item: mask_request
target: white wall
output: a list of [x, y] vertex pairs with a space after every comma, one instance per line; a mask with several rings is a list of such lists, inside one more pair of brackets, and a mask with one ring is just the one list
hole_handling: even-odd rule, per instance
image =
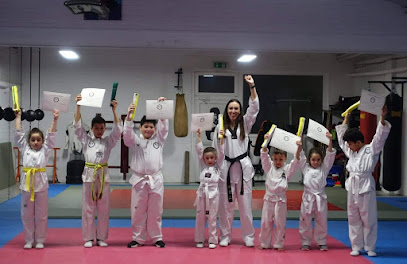
[[[243, 65], [236, 62], [239, 53], [234, 51], [173, 50], [143, 49], [87, 48], [75, 49], [80, 53], [81, 59], [75, 62], [68, 62], [60, 57], [56, 48], [41, 48], [41, 81], [40, 94], [45, 90], [72, 94], [69, 112], [62, 114], [58, 122], [58, 131], [57, 146], [63, 148], [65, 137], [65, 127], [73, 120], [74, 104], [74, 97], [85, 87], [107, 88], [106, 97], [110, 98], [113, 81], [119, 82], [117, 97], [119, 103], [118, 114], [125, 114], [133, 93], [137, 91], [141, 94], [136, 114], [136, 119], [140, 119], [145, 112], [145, 100], [158, 98], [160, 96], [175, 100], [177, 76], [174, 72], [179, 68], [183, 68], [184, 91], [189, 115], [193, 112], [192, 96], [194, 83], [193, 73], [198, 71], [231, 72], [242, 74], [287, 74], [324, 75], [323, 109], [328, 109], [329, 104], [334, 104], [337, 100], [339, 95], [352, 96], [352, 79], [346, 75], [353, 71], [352, 65], [345, 63], [338, 63], [333, 54], [277, 53], [258, 53], [258, 58], [251, 64]], [[166, 182], [183, 182], [184, 151], [195, 151], [191, 146], [194, 141], [190, 136], [183, 138], [174, 137], [173, 122], [170, 120], [170, 133], [164, 148], [164, 166], [163, 171]], [[29, 54], [29, 49], [25, 48], [23, 52], [22, 105], [27, 109], [30, 101]], [[34, 111], [38, 106], [38, 49], [33, 49], [33, 64], [31, 86], [31, 104]], [[100, 112], [107, 120], [112, 119], [111, 111], [107, 99], [101, 109], [82, 107], [83, 120], [89, 124], [95, 113]], [[58, 156], [58, 179], [65, 182], [67, 155], [61, 151]], [[31, 126], [38, 126], [44, 130], [48, 129], [51, 123], [51, 113], [47, 112], [43, 122], [33, 122]], [[109, 161], [109, 165], [119, 165], [120, 149], [118, 145], [113, 151]], [[227, 69], [223, 70], [213, 69], [213, 61], [227, 61]], [[121, 181], [121, 175], [118, 169], [110, 169], [114, 181]], [[0, 133], [9, 133], [8, 127], [3, 126], [5, 121], [1, 120]], [[193, 164], [190, 176], [192, 181], [197, 178]], [[8, 51], [0, 48], [0, 56]], [[258, 87], [258, 89], [272, 89], [272, 87]], [[28, 123], [24, 120], [24, 127], [28, 130]], [[0, 68], [4, 65], [4, 60], [0, 60]], [[10, 139], [2, 137], [0, 141], [7, 141]]]

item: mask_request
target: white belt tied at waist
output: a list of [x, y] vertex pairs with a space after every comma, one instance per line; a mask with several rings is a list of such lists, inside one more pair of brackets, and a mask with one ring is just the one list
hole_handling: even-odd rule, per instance
[[370, 175], [368, 174], [364, 174], [350, 173], [350, 177], [352, 189], [352, 195], [355, 195], [354, 203], [357, 204], [358, 204], [359, 194], [360, 178], [369, 178]]
[[311, 198], [312, 197], [307, 206], [306, 211], [307, 214], [311, 214], [311, 213], [313, 206], [313, 202], [316, 201], [317, 207], [318, 212], [321, 212], [321, 204], [322, 200], [321, 198], [321, 194], [324, 194], [320, 192], [316, 193], [308, 192], [305, 193], [311, 194]]
[[155, 188], [154, 179], [157, 175], [161, 174], [161, 170], [159, 170], [159, 171], [153, 174], [144, 174], [146, 175], [134, 173], [133, 174], [139, 178], [134, 185], [135, 185], [139, 182], [144, 179], [145, 179], [149, 180], [147, 181], [151, 189], [153, 189]]
[[209, 183], [201, 183], [199, 187], [197, 197], [194, 203], [194, 206], [197, 206], [198, 201], [201, 196], [202, 198], [202, 195], [205, 195], [205, 210], [208, 214], [209, 210], [209, 204], [210, 206], [209, 199]]

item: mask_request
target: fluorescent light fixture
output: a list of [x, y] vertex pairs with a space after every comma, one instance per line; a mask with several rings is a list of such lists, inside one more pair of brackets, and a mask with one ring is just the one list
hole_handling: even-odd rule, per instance
[[254, 55], [250, 55], [246, 54], [248, 55], [243, 55], [236, 61], [241, 62], [250, 62], [256, 58], [258, 56]]
[[203, 77], [208, 78], [212, 78], [214, 76], [212, 75], [203, 75]]
[[79, 55], [75, 52], [71, 50], [60, 50], [59, 52], [61, 56], [65, 58], [65, 59], [74, 60], [79, 59]]

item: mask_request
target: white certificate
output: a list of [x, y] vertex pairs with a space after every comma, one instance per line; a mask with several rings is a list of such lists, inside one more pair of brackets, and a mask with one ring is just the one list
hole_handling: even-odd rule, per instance
[[71, 95], [70, 94], [58, 93], [46, 91], [43, 92], [42, 105], [42, 110], [45, 111], [52, 111], [55, 109], [59, 110], [61, 112], [68, 112], [68, 109]]
[[324, 126], [316, 122], [311, 119], [309, 119], [308, 127], [307, 132], [307, 136], [322, 143], [326, 145], [329, 145], [329, 139], [326, 135], [326, 132], [329, 132]]
[[191, 132], [196, 132], [199, 128], [201, 132], [204, 131], [208, 131], [212, 130], [214, 118], [214, 113], [212, 112], [210, 113], [204, 113], [192, 114], [191, 125]]
[[296, 142], [302, 139], [296, 135], [281, 129], [277, 128], [275, 128], [273, 135], [270, 141], [270, 145], [281, 150], [283, 150], [289, 153], [295, 154], [297, 152], [298, 146]]
[[366, 90], [362, 90], [361, 98], [360, 101], [359, 110], [362, 111], [370, 113], [376, 115], [381, 115], [383, 106], [385, 102], [385, 97]]
[[173, 119], [174, 114], [173, 105], [173, 100], [166, 100], [162, 101], [154, 100], [146, 100], [146, 118], [149, 119]]
[[81, 100], [76, 103], [79, 105], [93, 107], [101, 108], [102, 106], [104, 96], [105, 92], [105, 89], [95, 88], [83, 88], [81, 92], [82, 98]]

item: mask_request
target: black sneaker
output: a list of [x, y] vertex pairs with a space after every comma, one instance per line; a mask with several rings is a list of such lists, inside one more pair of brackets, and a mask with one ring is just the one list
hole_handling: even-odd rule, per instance
[[140, 246], [140, 244], [136, 241], [132, 241], [128, 243], [127, 246], [129, 248], [134, 248]]
[[156, 247], [163, 248], [164, 248], [166, 244], [161, 240], [160, 240], [155, 243]]

